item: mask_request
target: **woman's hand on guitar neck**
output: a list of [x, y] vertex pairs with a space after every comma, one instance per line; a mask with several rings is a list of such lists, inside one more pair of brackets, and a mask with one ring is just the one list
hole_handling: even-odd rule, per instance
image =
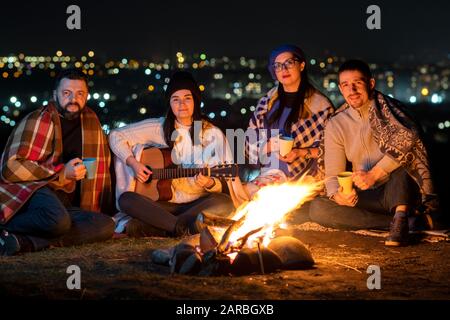
[[195, 183], [200, 186], [200, 187], [209, 189], [213, 187], [215, 183], [214, 179], [210, 177], [202, 175], [203, 174], [199, 173], [194, 178]]
[[134, 157], [130, 156], [131, 157], [128, 157], [126, 162], [128, 166], [130, 166], [133, 170], [136, 178], [139, 182], [144, 183], [148, 180], [149, 177], [152, 173], [152, 171], [150, 170], [144, 165], [136, 160]]

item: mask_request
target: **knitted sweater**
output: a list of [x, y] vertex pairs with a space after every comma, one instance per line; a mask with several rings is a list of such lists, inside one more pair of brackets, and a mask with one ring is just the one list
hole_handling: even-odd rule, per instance
[[[197, 167], [214, 166], [221, 162], [232, 162], [232, 157], [228, 145], [218, 143], [214, 148], [214, 152], [211, 152], [210, 142], [224, 141], [224, 137], [221, 130], [211, 125], [202, 133], [201, 145], [193, 146], [189, 131], [190, 127], [183, 126], [178, 124], [177, 129], [179, 135], [175, 143], [172, 153], [174, 163], [180, 164], [184, 167]], [[163, 130], [164, 118], [148, 119], [120, 128], [111, 131], [109, 137], [110, 147], [121, 163], [121, 167], [126, 167], [126, 159], [130, 156], [134, 156], [133, 152], [137, 149], [142, 150], [142, 146], [151, 146], [161, 148], [167, 147], [164, 137]], [[210, 192], [222, 192], [222, 186], [219, 180], [214, 177], [215, 185], [210, 189], [205, 189], [197, 185], [193, 178], [187, 178], [173, 179], [172, 184], [173, 197], [169, 202], [178, 203], [184, 203], [194, 201]], [[128, 185], [116, 192], [117, 199], [123, 191], [134, 191], [135, 181], [131, 181]], [[129, 178], [120, 173], [116, 169], [117, 175], [117, 186], [123, 185], [121, 180]], [[134, 174], [131, 169], [126, 170], [130, 176]]]
[[376, 102], [372, 99], [370, 103], [357, 109], [351, 107], [337, 114], [329, 120], [325, 128], [324, 138], [325, 148], [325, 172], [327, 195], [332, 196], [338, 191], [339, 185], [337, 180], [337, 176], [339, 172], [345, 171], [347, 160], [351, 162], [353, 171], [369, 171], [375, 166], [379, 167], [389, 174], [400, 166], [400, 163], [389, 156], [382, 153], [377, 142], [375, 141], [369, 121], [369, 106]]

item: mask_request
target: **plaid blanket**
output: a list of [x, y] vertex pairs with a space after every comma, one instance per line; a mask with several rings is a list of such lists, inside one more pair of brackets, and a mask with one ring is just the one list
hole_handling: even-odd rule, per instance
[[[28, 200], [36, 190], [47, 185], [56, 188], [59, 172], [64, 169], [64, 164], [60, 162], [62, 158], [62, 139], [61, 126], [58, 113], [55, 105], [51, 103], [27, 115], [16, 127], [9, 138], [1, 158], [0, 177], [0, 224], [4, 224], [11, 219], [14, 215]], [[81, 208], [90, 211], [100, 211], [110, 205], [111, 199], [111, 179], [109, 171], [110, 161], [110, 153], [107, 140], [101, 128], [100, 123], [94, 111], [86, 106], [81, 115], [83, 146], [82, 157], [96, 157], [98, 164], [95, 179], [83, 179], [81, 183]]]
[[[294, 140], [294, 144], [293, 148], [313, 148], [318, 147], [321, 140], [325, 123], [331, 114], [334, 113], [334, 108], [330, 100], [316, 90], [309, 98], [305, 100], [305, 106], [311, 111], [309, 117], [305, 119], [299, 118], [297, 122], [292, 125], [291, 129]], [[250, 160], [259, 159], [258, 154], [270, 137], [270, 133], [266, 132], [267, 129], [264, 124], [264, 120], [265, 116], [276, 103], [279, 103], [277, 87], [274, 87], [263, 97], [259, 101], [255, 111], [250, 120], [248, 128], [256, 130], [257, 136], [257, 143], [252, 143], [246, 138], [245, 149], [245, 156]], [[288, 164], [288, 179], [294, 181], [306, 173], [310, 175], [315, 176], [317, 172], [316, 167], [317, 163], [317, 159], [310, 159], [298, 158], [292, 163]]]
[[[408, 173], [415, 181], [418, 185], [422, 194], [422, 202], [425, 206], [424, 211], [435, 210], [438, 208], [437, 196], [434, 192], [431, 176], [427, 152], [420, 135], [419, 127], [405, 111], [401, 102], [388, 96], [376, 91], [375, 96], [376, 103], [369, 110], [369, 120], [372, 131], [382, 153], [387, 154], [404, 166]], [[318, 167], [321, 177], [325, 177], [324, 157], [325, 151], [323, 138], [320, 144]], [[350, 107], [346, 102], [336, 111], [335, 115], [345, 110]]]

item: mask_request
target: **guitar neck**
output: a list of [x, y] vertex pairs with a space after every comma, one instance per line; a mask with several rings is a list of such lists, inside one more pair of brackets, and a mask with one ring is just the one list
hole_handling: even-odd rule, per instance
[[167, 168], [165, 169], [153, 169], [152, 171], [152, 175], [154, 179], [162, 180], [169, 179], [174, 179], [186, 177], [192, 177], [200, 173], [205, 176], [210, 176], [210, 169], [208, 168]]

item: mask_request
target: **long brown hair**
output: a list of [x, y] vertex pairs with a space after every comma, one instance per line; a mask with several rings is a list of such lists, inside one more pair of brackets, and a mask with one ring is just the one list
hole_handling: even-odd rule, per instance
[[[291, 133], [291, 128], [293, 124], [297, 122], [299, 118], [305, 119], [311, 116], [311, 112], [305, 104], [305, 100], [311, 97], [316, 90], [310, 81], [305, 67], [301, 73], [301, 79], [298, 90], [296, 91], [296, 95], [294, 103], [283, 128], [286, 133]], [[280, 118], [286, 105], [286, 94], [282, 85], [283, 84], [278, 84], [278, 93], [279, 105], [278, 109], [274, 112], [268, 120], [268, 124], [272, 124], [278, 121]]]
[[[168, 108], [163, 125], [163, 131], [166, 144], [172, 149], [174, 145], [174, 141], [172, 141], [172, 134], [175, 129], [175, 125], [176, 117], [171, 108], [170, 103], [170, 97], [167, 102]], [[195, 95], [193, 95], [194, 103], [193, 116], [193, 123], [196, 121], [202, 121], [202, 125], [206, 119], [201, 112], [200, 103], [201, 103]], [[194, 137], [194, 125], [192, 125], [190, 129], [190, 134], [193, 144], [193, 145], [197, 145], [201, 143], [200, 132], [198, 137]]]

